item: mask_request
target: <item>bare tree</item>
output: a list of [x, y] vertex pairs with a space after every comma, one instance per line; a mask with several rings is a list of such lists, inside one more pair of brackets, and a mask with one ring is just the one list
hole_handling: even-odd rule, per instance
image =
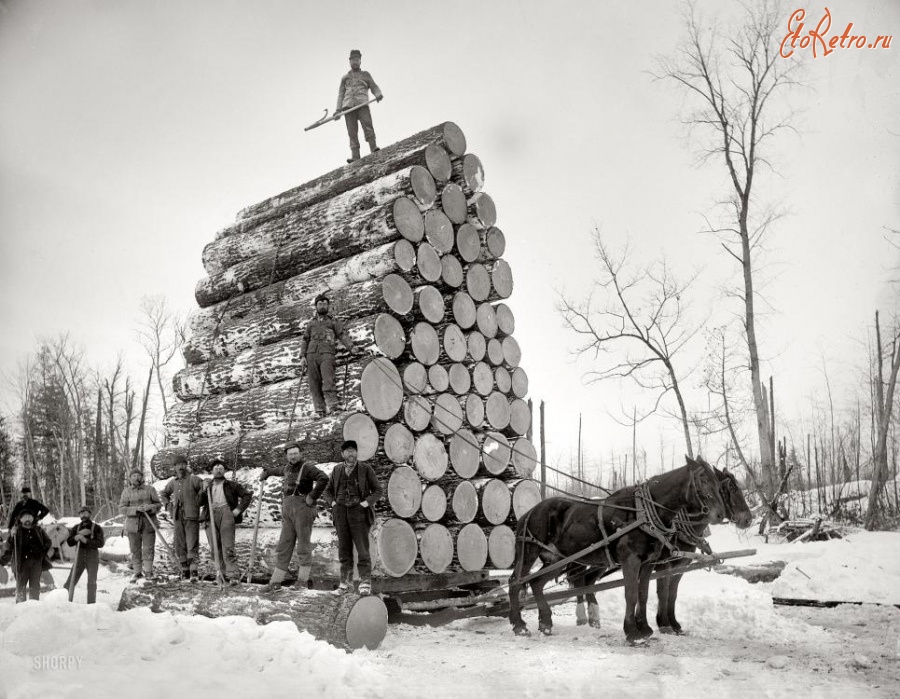
[[[630, 268], [628, 247], [616, 256], [604, 245], [599, 230], [595, 228], [593, 236], [596, 253], [600, 266], [600, 275], [587, 299], [576, 303], [563, 297], [559, 309], [566, 326], [580, 337], [581, 343], [576, 349], [577, 355], [589, 355], [600, 366], [586, 373], [586, 379], [591, 382], [613, 379], [629, 379], [655, 396], [655, 406], [639, 418], [636, 413], [631, 422], [636, 423], [656, 412], [665, 396], [672, 391], [677, 401], [688, 455], [694, 457], [687, 411], [673, 360], [697, 332], [698, 327], [690, 325], [686, 319], [684, 298], [696, 276], [684, 283], [676, 279], [664, 261], [641, 267]], [[594, 307], [594, 295], [603, 296], [599, 308]]]
[[774, 469], [774, 439], [765, 388], [761, 376], [756, 306], [757, 294], [754, 288], [754, 258], [760, 243], [775, 217], [758, 207], [757, 182], [763, 166], [772, 166], [764, 151], [778, 133], [790, 127], [790, 112], [780, 113], [776, 102], [787, 87], [797, 84], [794, 75], [798, 63], [780, 58], [779, 48], [784, 16], [775, 2], [763, 1], [746, 7], [746, 18], [740, 28], [726, 36], [699, 19], [692, 4], [685, 16], [686, 40], [673, 57], [659, 59], [657, 77], [675, 82], [689, 97], [694, 108], [683, 120], [704, 139], [703, 160], [715, 160], [724, 165], [730, 193], [725, 202], [725, 224], [709, 227], [719, 238], [726, 253], [739, 264], [742, 273], [743, 327], [746, 339], [760, 453], [764, 471]]
[[165, 368], [173, 359], [184, 342], [186, 329], [185, 321], [168, 307], [165, 297], [157, 295], [143, 297], [140, 304], [141, 318], [138, 331], [138, 337], [151, 362], [151, 374], [155, 371], [164, 416], [167, 412], [169, 394], [166, 387]]

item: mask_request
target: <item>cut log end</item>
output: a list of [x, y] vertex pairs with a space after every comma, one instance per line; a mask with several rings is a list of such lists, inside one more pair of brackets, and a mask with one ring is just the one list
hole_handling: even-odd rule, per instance
[[447, 494], [440, 485], [432, 484], [425, 488], [422, 495], [421, 509], [422, 513], [427, 520], [433, 522], [439, 521], [445, 517], [448, 505], [447, 500]]
[[377, 520], [370, 533], [371, 550], [373, 567], [391, 577], [400, 577], [406, 574], [414, 565], [418, 552], [418, 539], [411, 525], [403, 520], [395, 518]]
[[461, 157], [465, 154], [467, 145], [465, 136], [459, 126], [452, 122], [444, 122], [443, 129], [443, 142], [448, 151], [455, 157]]
[[454, 183], [448, 183], [443, 189], [441, 193], [441, 206], [444, 213], [452, 223], [459, 225], [465, 223], [467, 218], [467, 205], [465, 196], [460, 186]]
[[373, 420], [367, 415], [363, 413], [353, 413], [343, 423], [343, 439], [356, 441], [359, 459], [364, 461], [372, 458], [378, 449], [379, 441], [379, 436], [377, 428]]
[[466, 524], [459, 532], [457, 536], [456, 548], [457, 558], [463, 570], [470, 571], [481, 570], [486, 565], [488, 549], [487, 538], [481, 528], [475, 524]]
[[425, 150], [424, 156], [426, 167], [436, 182], [445, 182], [449, 180], [452, 174], [452, 163], [450, 157], [445, 149], [439, 145], [435, 144], [431, 144]]
[[427, 433], [417, 437], [414, 449], [413, 458], [416, 470], [421, 477], [427, 481], [433, 482], [443, 477], [447, 470], [448, 462], [448, 456], [447, 451], [442, 441], [432, 434]]
[[402, 326], [398, 320], [390, 314], [382, 313], [377, 318], [374, 325], [374, 337], [376, 347], [388, 358], [395, 359], [401, 356], [405, 350], [406, 344], [406, 336]]
[[438, 524], [429, 524], [419, 535], [419, 547], [422, 560], [430, 571], [436, 574], [443, 573], [452, 562], [454, 549], [452, 536], [445, 526]]
[[453, 249], [454, 239], [453, 225], [445, 213], [436, 209], [433, 209], [426, 212], [424, 217], [425, 229], [425, 240], [435, 248], [442, 255], [448, 253]]
[[435, 203], [437, 195], [437, 190], [434, 179], [427, 169], [419, 165], [414, 165], [410, 171], [409, 178], [415, 198], [421, 208], [426, 208], [430, 207]]
[[376, 420], [388, 420], [394, 417], [399, 411], [403, 402], [403, 389], [399, 373], [394, 365], [389, 359], [381, 358], [375, 358], [365, 368], [362, 375], [361, 392], [363, 402], [368, 413]]
[[411, 431], [406, 427], [399, 423], [394, 423], [387, 430], [383, 439], [385, 453], [392, 462], [399, 464], [404, 464], [408, 462], [412, 456], [415, 440]]
[[407, 197], [400, 197], [393, 202], [392, 209], [392, 214], [394, 227], [400, 234], [404, 238], [416, 244], [423, 239], [424, 233], [424, 218], [415, 202]]
[[382, 292], [384, 300], [389, 309], [398, 315], [406, 315], [412, 310], [414, 298], [413, 292], [408, 282], [398, 275], [393, 273], [386, 276], [382, 281]]
[[387, 499], [394, 513], [399, 517], [406, 518], [413, 517], [420, 507], [422, 495], [422, 484], [420, 478], [412, 468], [406, 466], [402, 466], [393, 470], [389, 479], [387, 489]]
[[481, 238], [477, 229], [470, 224], [466, 223], [459, 227], [456, 233], [456, 246], [460, 257], [464, 262], [469, 263], [475, 262], [478, 258], [481, 252]]
[[450, 463], [457, 475], [465, 479], [473, 478], [478, 471], [480, 460], [480, 448], [472, 432], [467, 429], [461, 429], [450, 439], [449, 450]]

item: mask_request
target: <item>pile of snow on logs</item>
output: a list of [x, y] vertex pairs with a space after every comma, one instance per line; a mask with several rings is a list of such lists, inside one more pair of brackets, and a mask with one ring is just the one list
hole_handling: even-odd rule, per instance
[[[515, 318], [506, 301], [514, 290], [504, 234], [496, 225], [495, 202], [483, 191], [484, 171], [478, 156], [466, 152], [466, 139], [458, 126], [448, 121], [240, 212], [235, 223], [219, 232], [202, 253], [207, 276], [195, 287], [199, 310], [193, 313], [184, 353], [187, 364], [173, 379], [179, 401], [166, 416], [167, 446], [154, 456], [151, 469], [158, 480], [171, 477], [174, 457], [187, 456], [194, 473], [207, 472], [212, 458], [221, 458], [257, 495], [259, 468], [283, 464], [283, 444], [298, 439], [303, 457], [319, 463], [340, 461], [339, 445], [344, 438], [357, 440], [360, 458], [373, 465], [386, 493], [372, 532], [376, 575], [400, 577], [408, 573], [433, 574], [510, 567], [514, 558], [514, 521], [541, 498], [533, 476], [537, 454], [529, 438], [532, 412], [526, 401], [528, 382], [514, 334]], [[323, 418], [316, 417], [300, 355], [301, 334], [314, 311], [314, 298], [325, 291], [332, 297], [331, 313], [344, 321], [361, 357], [338, 348], [335, 374], [340, 410]], [[279, 478], [267, 483], [263, 517], [270, 526], [280, 522]], [[255, 500], [242, 526], [254, 525]]]

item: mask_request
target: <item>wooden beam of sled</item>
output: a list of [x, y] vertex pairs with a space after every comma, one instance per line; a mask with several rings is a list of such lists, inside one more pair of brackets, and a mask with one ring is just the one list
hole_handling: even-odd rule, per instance
[[878, 606], [891, 606], [900, 609], [900, 604], [895, 604], [879, 602], [847, 601], [821, 600], [816, 600], [797, 598], [787, 598], [773, 597], [773, 604], [781, 606], [799, 606], [823, 608], [833, 608], [843, 604], [856, 605], [870, 604]]

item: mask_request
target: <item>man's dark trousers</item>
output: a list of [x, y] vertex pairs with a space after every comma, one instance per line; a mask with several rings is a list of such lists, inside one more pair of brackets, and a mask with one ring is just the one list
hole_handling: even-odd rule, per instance
[[376, 137], [369, 106], [364, 106], [354, 111], [344, 115], [344, 116], [352, 150], [359, 150], [360, 144], [358, 137], [358, 124], [362, 124], [365, 139], [373, 149], [376, 142]]
[[71, 582], [71, 578], [74, 572], [74, 585], [77, 585], [82, 574], [86, 569], [87, 573], [87, 603], [92, 604], [96, 602], [97, 582], [97, 576], [99, 565], [99, 550], [95, 549], [86, 549], [80, 548], [77, 559], [69, 576], [65, 584], [65, 589], [70, 589]]
[[367, 509], [359, 505], [349, 506], [336, 504], [333, 509], [333, 519], [338, 539], [338, 551], [342, 580], [348, 581], [352, 580], [354, 545], [357, 553], [357, 569], [361, 580], [366, 581], [371, 580], [371, 562], [369, 550], [369, 531], [370, 527]]

